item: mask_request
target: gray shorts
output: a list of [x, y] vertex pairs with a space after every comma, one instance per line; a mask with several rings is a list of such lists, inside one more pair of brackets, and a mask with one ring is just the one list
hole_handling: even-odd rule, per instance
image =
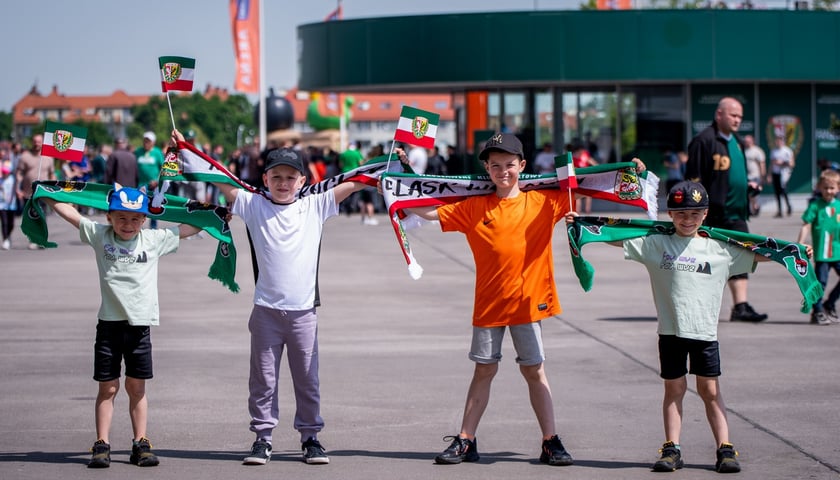
[[498, 363], [502, 357], [501, 351], [505, 330], [509, 328], [517, 356], [516, 363], [527, 366], [538, 365], [544, 361], [545, 357], [541, 333], [541, 321], [531, 323], [514, 325], [506, 327], [473, 327], [472, 346], [468, 357], [476, 363], [487, 364]]

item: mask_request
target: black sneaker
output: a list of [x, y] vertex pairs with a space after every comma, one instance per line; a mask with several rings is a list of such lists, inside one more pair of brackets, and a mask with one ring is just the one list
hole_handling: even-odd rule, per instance
[[329, 464], [330, 460], [326, 454], [324, 448], [315, 437], [310, 437], [307, 441], [302, 444], [303, 455], [302, 456], [304, 462], [308, 464]]
[[446, 436], [442, 438], [445, 441], [451, 440], [451, 445], [439, 455], [435, 457], [435, 463], [440, 464], [458, 464], [462, 462], [476, 462], [480, 459], [477, 449], [477, 439], [471, 440], [457, 436]]
[[672, 472], [683, 467], [684, 463], [681, 457], [681, 450], [672, 442], [668, 440], [659, 451], [661, 455], [660, 459], [653, 465], [652, 470], [658, 472]]
[[573, 460], [570, 454], [565, 449], [560, 439], [557, 435], [555, 435], [549, 439], [542, 442], [542, 451], [540, 457], [540, 462], [555, 466], [567, 466], [573, 464]]
[[757, 322], [762, 322], [768, 318], [768, 314], [758, 314], [746, 301], [733, 306], [731, 314], [730, 321]]
[[252, 443], [252, 448], [250, 454], [242, 460], [244, 465], [266, 465], [270, 460], [272, 452], [272, 447], [270, 443], [264, 440], [260, 439]]
[[716, 460], [715, 470], [719, 473], [735, 473], [740, 472], [741, 468], [737, 459], [738, 453], [730, 443], [722, 443], [719, 449], [717, 449], [716, 454], [717, 462]]
[[832, 306], [828, 306], [824, 305], [824, 312], [829, 319], [830, 323], [836, 323], [840, 322], [840, 318], [837, 313], [834, 307]]
[[133, 441], [132, 448], [132, 452], [129, 459], [130, 463], [142, 467], [150, 467], [159, 465], [159, 458], [153, 453], [151, 451], [152, 446], [146, 437], [143, 437], [137, 441]]
[[96, 441], [90, 450], [92, 457], [88, 464], [88, 468], [108, 468], [111, 462], [110, 453], [110, 445], [101, 439]]

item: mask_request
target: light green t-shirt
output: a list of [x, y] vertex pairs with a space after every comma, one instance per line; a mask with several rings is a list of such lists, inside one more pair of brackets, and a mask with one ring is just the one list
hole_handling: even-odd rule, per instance
[[802, 216], [802, 220], [806, 223], [811, 224], [811, 234], [813, 246], [813, 253], [814, 261], [823, 262], [835, 262], [840, 261], [840, 200], [834, 199], [830, 202], [826, 202], [820, 197], [810, 202]]
[[98, 318], [107, 321], [127, 321], [134, 326], [159, 324], [158, 288], [158, 260], [162, 256], [176, 251], [180, 242], [178, 226], [165, 229], [142, 229], [132, 241], [125, 242], [116, 237], [113, 229], [110, 225], [97, 223], [83, 217], [79, 228], [81, 242], [91, 245], [95, 253], [100, 282], [101, 300]]
[[728, 245], [718, 241], [702, 237], [681, 237], [677, 235], [652, 235], [623, 241], [625, 258], [642, 263], [648, 270], [658, 318], [658, 333], [662, 335], [675, 335], [682, 338], [710, 341], [717, 340], [717, 328], [724, 288], [730, 276], [753, 271], [755, 267], [755, 254], [746, 249]]
[[140, 147], [134, 152], [137, 159], [138, 173], [138, 188], [143, 187], [147, 187], [151, 181], [157, 181], [159, 177], [160, 171], [164, 162], [164, 157], [162, 152], [158, 147], [154, 147], [147, 152], [143, 147]]

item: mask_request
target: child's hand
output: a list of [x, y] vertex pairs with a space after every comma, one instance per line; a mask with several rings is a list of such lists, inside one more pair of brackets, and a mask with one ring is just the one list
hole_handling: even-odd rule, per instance
[[636, 164], [635, 168], [637, 173], [641, 173], [645, 171], [646, 167], [644, 163], [638, 158], [633, 158], [631, 161]]
[[171, 132], [170, 146], [173, 148], [177, 147], [177, 142], [180, 141], [182, 142], [186, 140], [185, 139], [182, 133], [176, 129], [173, 129], [172, 134]]
[[565, 215], [565, 219], [566, 223], [574, 223], [579, 215], [576, 211], [570, 211]]
[[409, 165], [409, 162], [406, 153], [403, 149], [399, 147], [394, 149], [394, 153], [397, 154], [398, 158], [399, 158], [400, 162], [406, 165]]
[[806, 254], [809, 259], [811, 259], [813, 256], [813, 249], [812, 245], [808, 244], [804, 244], [806, 250]]

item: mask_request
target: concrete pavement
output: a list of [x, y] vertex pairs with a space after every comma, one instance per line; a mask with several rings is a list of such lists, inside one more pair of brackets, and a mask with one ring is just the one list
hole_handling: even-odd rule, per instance
[[[554, 395], [558, 430], [576, 465], [552, 468], [538, 463], [539, 432], [509, 341], [478, 436], [481, 462], [454, 466], [436, 466], [431, 459], [448, 445], [441, 437], [457, 433], [472, 364], [468, 359], [473, 282], [472, 258], [461, 234], [443, 234], [433, 225], [411, 232], [409, 239], [425, 272], [422, 280], [411, 280], [389, 225], [363, 226], [356, 215], [328, 220], [323, 242], [320, 283], [323, 306], [319, 309], [323, 431], [320, 436], [332, 460], [329, 466], [308, 466], [299, 461], [298, 435], [292, 428], [292, 395], [284, 363], [281, 378], [281, 422], [274, 434], [274, 457], [266, 467], [241, 466], [240, 462], [254, 438], [247, 428], [248, 318], [254, 286], [242, 221], [233, 220], [239, 255], [238, 279], [243, 291], [235, 295], [206, 277], [215, 242], [207, 238], [184, 241], [179, 252], [160, 261], [161, 326], [153, 328], [155, 379], [149, 383], [149, 436], [162, 461], [159, 467], [143, 470], [128, 464], [131, 432], [125, 393], [119, 394], [112, 430], [112, 468], [94, 472], [85, 467], [94, 437], [93, 412], [96, 384], [91, 378], [95, 317], [99, 301], [95, 266], [90, 248], [79, 243], [76, 231], [55, 216], [48, 221], [58, 249], [31, 251], [17, 229], [11, 251], [0, 251], [0, 479], [107, 478], [206, 479], [255, 478], [360, 479], [536, 478], [613, 479], [649, 478], [663, 439], [654, 310], [646, 271], [640, 265], [622, 260], [621, 250], [603, 245], [588, 245], [583, 252], [596, 268], [594, 290], [584, 294], [571, 271], [564, 231], [558, 227], [554, 243], [558, 289], [564, 314], [544, 321], [546, 367]], [[725, 293], [720, 334], [723, 367], [722, 390], [729, 412], [731, 434], [744, 470], [733, 477], [756, 479], [840, 479], [840, 373], [840, 326], [813, 327], [799, 310], [800, 297], [792, 279], [776, 264], [762, 264], [750, 283], [750, 303], [771, 317], [760, 325], [727, 322], [731, 296]], [[686, 467], [672, 476], [681, 480], [713, 477], [714, 443], [699, 399], [693, 391], [686, 398], [682, 443]], [[794, 240], [800, 225], [798, 216], [774, 219], [767, 210], [750, 224], [754, 232]]]

